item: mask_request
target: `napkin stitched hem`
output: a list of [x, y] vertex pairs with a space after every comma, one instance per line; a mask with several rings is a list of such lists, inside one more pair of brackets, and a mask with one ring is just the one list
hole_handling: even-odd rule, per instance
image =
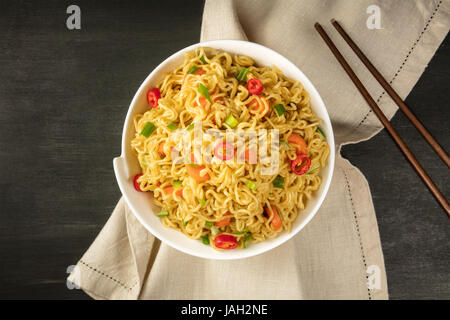
[[[361, 235], [360, 228], [356, 211], [355, 207], [348, 177], [345, 169], [342, 169], [345, 179], [346, 183], [346, 187], [348, 191], [349, 199], [351, 204], [352, 212], [353, 210], [354, 224], [355, 228], [358, 238], [361, 251], [361, 255], [362, 261], [364, 267], [363, 272], [364, 273], [366, 278], [366, 283], [368, 280], [368, 276], [366, 272], [367, 268], [366, 256], [364, 251], [364, 247]], [[367, 287], [368, 295], [368, 299], [370, 300], [372, 299], [370, 287]]]
[[133, 284], [135, 285], [129, 286], [128, 286], [119, 280], [107, 274], [106, 273], [95, 268], [90, 265], [82, 260], [80, 260], [79, 263], [83, 265], [93, 271], [109, 280], [110, 280], [121, 286], [125, 289], [130, 291], [139, 283], [137, 282]]
[[[389, 82], [390, 86], [391, 85], [403, 69], [403, 68], [406, 63], [422, 37], [427, 30], [434, 16], [435, 16], [439, 9], [442, 3], [442, 0], [440, 0], [435, 9], [425, 25], [424, 29], [422, 31], [414, 43], [400, 66], [392, 78]], [[354, 133], [367, 119], [369, 115], [373, 113], [372, 109], [369, 109], [367, 113], [364, 117], [352, 131], [350, 135]], [[377, 105], [385, 95], [387, 91], [383, 91], [380, 95], [376, 101]]]

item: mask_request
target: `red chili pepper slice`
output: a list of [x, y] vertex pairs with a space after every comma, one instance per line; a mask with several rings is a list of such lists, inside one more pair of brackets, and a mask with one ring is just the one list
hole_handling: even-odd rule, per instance
[[268, 106], [269, 103], [268, 103], [267, 99], [263, 97], [255, 96], [255, 98], [250, 101], [247, 105], [253, 111], [256, 113], [260, 113], [262, 117], [263, 116], [268, 112], [268, 108], [266, 108], [266, 104]]
[[260, 94], [261, 93], [263, 89], [263, 85], [261, 81], [260, 80], [256, 78], [251, 78], [253, 79], [248, 80], [247, 84], [247, 88], [250, 93], [256, 95]]
[[159, 89], [157, 88], [153, 88], [147, 92], [147, 101], [149, 105], [153, 108], [156, 108], [158, 105], [158, 101], [161, 97], [161, 93]]
[[311, 160], [306, 154], [300, 153], [302, 154], [298, 154], [296, 159], [291, 161], [291, 168], [294, 174], [298, 175], [302, 175], [306, 173], [309, 169], [311, 164]]
[[226, 142], [222, 142], [222, 143], [217, 144], [214, 151], [215, 156], [221, 160], [224, 161], [231, 159], [234, 157], [234, 146], [231, 144]]
[[133, 180], [134, 186], [135, 189], [140, 192], [144, 192], [140, 187], [140, 185], [138, 181], [137, 180], [142, 176], [144, 175], [142, 174], [137, 174], [134, 178]]
[[215, 237], [214, 242], [216, 247], [222, 249], [233, 249], [237, 247], [238, 245], [237, 238], [231, 235], [222, 234]]

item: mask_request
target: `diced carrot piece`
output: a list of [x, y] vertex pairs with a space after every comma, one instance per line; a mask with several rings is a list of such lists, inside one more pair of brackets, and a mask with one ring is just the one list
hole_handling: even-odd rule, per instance
[[182, 85], [184, 85], [185, 82], [187, 77], [190, 75], [186, 74], [185, 74], [182, 81]]
[[163, 190], [166, 195], [174, 193], [173, 192], [174, 188], [173, 186], [170, 186], [163, 188]]
[[[282, 221], [275, 207], [275, 206], [272, 205], [271, 208], [273, 212], [274, 216], [270, 224], [273, 230], [276, 231], [282, 226]], [[271, 218], [271, 213], [269, 209], [266, 207], [265, 206], [265, 211], [267, 215], [267, 217]]]
[[[201, 106], [204, 108], [208, 105], [208, 101], [207, 99], [203, 97], [199, 97], [199, 101]], [[197, 101], [194, 101], [194, 107], [197, 107], [198, 105]]]
[[199, 165], [194, 163], [194, 156], [195, 155], [191, 154], [191, 164], [185, 164], [186, 170], [188, 174], [198, 182], [202, 182], [206, 181], [210, 179], [210, 175], [207, 173], [203, 176], [199, 173], [207, 167], [204, 165]]
[[256, 147], [245, 148], [245, 152], [240, 155], [240, 159], [245, 159], [245, 161], [249, 163], [254, 164], [256, 163], [257, 156], [257, 152]]
[[[164, 151], [164, 148], [165, 142], [161, 142], [158, 146], [158, 150], [157, 151], [159, 155], [160, 153], [160, 155], [165, 157], [166, 155]], [[170, 148], [170, 150], [171, 152], [174, 148], [172, 145]]]
[[223, 97], [216, 97], [214, 98], [215, 93], [213, 90], [211, 93], [210, 91], [210, 96], [213, 102], [223, 102]]
[[158, 154], [160, 154], [162, 156], [166, 156], [166, 154], [164, 152], [164, 147], [165, 143], [163, 142], [161, 142], [158, 146]]
[[206, 71], [204, 69], [200, 68], [198, 68], [196, 72], [193, 74], [198, 75], [202, 75], [206, 73]]
[[[204, 69], [200, 68], [198, 68], [196, 72], [195, 71], [194, 75], [202, 75], [206, 73], [206, 71]], [[185, 74], [182, 81], [182, 84], [184, 84], [186, 80], [186, 78], [190, 76], [192, 74]]]
[[254, 162], [256, 161], [256, 149], [254, 148], [249, 148], [251, 149], [246, 149], [245, 154], [245, 160], [249, 163], [251, 159], [252, 160], [251, 162]]
[[[169, 186], [164, 188], [163, 189], [163, 190], [166, 195], [171, 194], [173, 193], [174, 189], [174, 187], [173, 186]], [[177, 189], [176, 192], [177, 195], [181, 197], [183, 196], [183, 194], [182, 189]]]
[[[221, 220], [214, 223], [214, 226], [220, 227], [224, 227], [228, 225], [230, 223], [231, 219], [231, 217], [227, 218], [225, 218]], [[229, 211], [224, 215], [227, 216], [232, 214]]]
[[207, 172], [205, 175], [201, 176], [200, 174], [201, 170], [205, 169], [205, 167], [204, 165], [197, 167], [193, 167], [192, 165], [188, 164], [186, 164], [186, 169], [188, 174], [197, 181], [199, 182], [203, 182], [209, 180], [210, 178], [209, 174]]

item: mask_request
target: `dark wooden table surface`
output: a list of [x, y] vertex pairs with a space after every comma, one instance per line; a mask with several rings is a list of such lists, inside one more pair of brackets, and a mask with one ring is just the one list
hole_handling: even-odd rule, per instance
[[[67, 267], [75, 263], [100, 231], [120, 196], [113, 172], [112, 159], [119, 154], [123, 121], [131, 98], [142, 81], [157, 64], [170, 54], [199, 40], [203, 2], [199, 1], [185, 1], [177, 4], [167, 1], [132, 1], [75, 1], [81, 7], [82, 19], [81, 30], [69, 31], [66, 27], [66, 9], [73, 1], [11, 1], [0, 2], [0, 214], [0, 298], [75, 299], [89, 298], [80, 290], [68, 290], [65, 283]], [[363, 171], [369, 181], [377, 214], [388, 278], [390, 297], [394, 299], [417, 298], [450, 298], [450, 222], [384, 130], [370, 141], [345, 147], [342, 154]], [[408, 104], [446, 149], [450, 151], [449, 119], [450, 45], [446, 39], [407, 100]], [[449, 196], [450, 177], [446, 168], [402, 114], [396, 114], [393, 123], [444, 193]]]

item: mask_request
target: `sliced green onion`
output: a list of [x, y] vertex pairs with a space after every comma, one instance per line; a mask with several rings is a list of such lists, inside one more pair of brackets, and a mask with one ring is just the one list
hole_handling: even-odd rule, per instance
[[326, 136], [324, 132], [318, 127], [317, 126], [317, 130], [326, 140]]
[[193, 74], [198, 71], [198, 68], [196, 66], [192, 66], [188, 71], [187, 73], [189, 74]]
[[210, 244], [209, 237], [208, 235], [204, 235], [206, 236], [202, 236], [201, 239], [203, 244], [208, 245]]
[[201, 56], [199, 60], [204, 64], [207, 64], [207, 62], [204, 57], [205, 56]]
[[169, 212], [166, 210], [163, 210], [157, 215], [158, 217], [169, 216]]
[[278, 175], [273, 181], [273, 185], [276, 189], [277, 188], [283, 189], [284, 185], [284, 179], [283, 177]]
[[238, 81], [244, 81], [249, 70], [250, 69], [243, 67], [245, 68], [240, 69], [236, 77]]
[[204, 97], [211, 103], [212, 103], [210, 98], [209, 89], [201, 83], [200, 83], [198, 87], [198, 92]]
[[212, 227], [214, 224], [214, 222], [210, 221], [206, 221], [205, 224], [207, 227]]
[[153, 123], [149, 122], [147, 122], [144, 127], [142, 131], [141, 130], [141, 135], [145, 136], [147, 138], [153, 133], [156, 128], [156, 127]]
[[170, 122], [167, 126], [170, 130], [174, 131], [174, 130], [178, 129], [178, 125], [176, 123], [172, 122]]
[[184, 219], [182, 219], [183, 226], [187, 226], [188, 222], [189, 221], [184, 221]]
[[285, 112], [286, 111], [283, 105], [282, 104], [278, 104], [274, 106], [274, 108], [276, 111], [278, 115], [278, 116], [282, 116]]
[[244, 248], [247, 248], [250, 240], [252, 239], [252, 235], [250, 232], [244, 239]]
[[186, 130], [190, 131], [191, 130], [194, 128], [194, 123], [191, 123], [187, 128], [186, 126]]
[[241, 230], [243, 231], [234, 231], [233, 234], [239, 235], [248, 233], [250, 231], [246, 230]]
[[203, 199], [199, 199], [199, 204], [200, 202], [201, 206], [205, 206], [206, 205], [206, 201]]
[[174, 180], [173, 183], [173, 187], [176, 189], [180, 188], [182, 184], [183, 183], [179, 180]]
[[211, 228], [211, 232], [213, 236], [214, 236], [220, 233], [220, 231], [217, 227], [213, 226]]
[[318, 165], [314, 167], [309, 169], [305, 174], [307, 174], [311, 173], [311, 172], [316, 170], [317, 169], [321, 167], [320, 163], [319, 165]]
[[252, 190], [256, 190], [256, 184], [252, 181], [248, 180], [246, 183], [246, 186], [250, 189]]
[[232, 129], [236, 127], [239, 123], [237, 119], [231, 114], [230, 115], [229, 114], [225, 120], [225, 124], [226, 124]]
[[280, 142], [287, 146], [288, 149], [290, 149], [290, 145], [284, 140], [281, 139]]

